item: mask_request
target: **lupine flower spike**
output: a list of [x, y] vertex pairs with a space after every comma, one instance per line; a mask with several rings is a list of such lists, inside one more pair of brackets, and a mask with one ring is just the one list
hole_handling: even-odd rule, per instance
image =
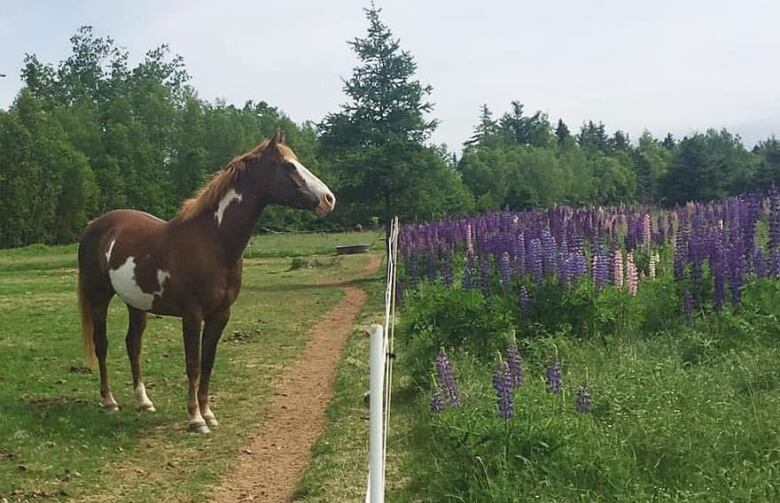
[[580, 413], [588, 413], [592, 412], [592, 400], [587, 382], [581, 385], [577, 392], [576, 397], [576, 411]]
[[549, 393], [558, 394], [561, 394], [562, 377], [562, 373], [560, 365], [557, 358], [553, 358], [548, 364], [546, 371], [546, 381]]
[[513, 389], [519, 388], [522, 384], [523, 378], [523, 360], [515, 341], [514, 340], [508, 344], [506, 352], [506, 360], [512, 380], [512, 385]]
[[435, 364], [437, 375], [437, 379], [441, 386], [447, 403], [455, 408], [460, 408], [461, 405], [459, 389], [453, 375], [452, 367], [447, 355], [442, 347], [436, 358]]
[[498, 416], [503, 419], [511, 419], [514, 415], [514, 408], [512, 396], [513, 385], [512, 378], [508, 364], [504, 360], [500, 360], [494, 373], [492, 381], [493, 387], [496, 393], [497, 400]]
[[434, 389], [431, 397], [430, 406], [431, 410], [434, 414], [438, 414], [442, 413], [446, 406], [444, 396], [434, 377], [433, 379]]
[[637, 291], [639, 278], [638, 277], [637, 268], [634, 261], [633, 253], [628, 253], [626, 261], [626, 284], [627, 290], [630, 295], [636, 295]]

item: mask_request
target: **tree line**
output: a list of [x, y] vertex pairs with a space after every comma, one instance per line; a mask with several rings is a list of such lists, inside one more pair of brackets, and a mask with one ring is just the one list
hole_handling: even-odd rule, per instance
[[0, 111], [0, 247], [75, 241], [89, 220], [113, 208], [132, 207], [170, 219], [180, 204], [230, 159], [281, 128], [301, 159], [332, 187], [340, 200], [332, 217], [321, 221], [305, 213], [269, 208], [259, 224], [264, 229], [334, 229], [381, 221], [396, 213], [405, 221], [507, 208], [518, 209], [564, 203], [654, 202], [671, 205], [691, 200], [707, 200], [780, 183], [780, 142], [773, 137], [748, 150], [738, 137], [725, 130], [692, 134], [678, 141], [670, 135], [658, 140], [646, 131], [635, 144], [622, 130], [609, 134], [602, 123], [586, 122], [574, 134], [561, 119], [554, 126], [543, 112], [526, 113], [521, 102], [512, 102], [508, 111], [498, 118], [484, 105], [473, 134], [459, 154], [429, 142], [438, 121], [432, 118], [431, 87], [415, 79], [416, 63], [380, 18], [380, 9], [367, 8], [368, 32], [349, 43], [360, 61], [343, 87], [349, 102], [320, 121], [296, 124], [277, 108], [263, 101], [248, 101], [242, 107], [200, 98], [190, 82], [183, 60], [163, 45], [148, 52], [142, 62], [130, 68], [127, 52], [109, 38], [96, 36], [91, 27], [83, 27], [71, 38], [72, 54], [54, 66], [28, 54], [20, 71], [24, 84], [11, 107]]

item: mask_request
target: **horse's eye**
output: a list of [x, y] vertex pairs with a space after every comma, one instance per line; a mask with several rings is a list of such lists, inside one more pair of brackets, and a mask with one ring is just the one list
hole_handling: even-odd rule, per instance
[[289, 172], [295, 172], [296, 170], [296, 166], [291, 162], [285, 162], [284, 165], [284, 169], [288, 171]]

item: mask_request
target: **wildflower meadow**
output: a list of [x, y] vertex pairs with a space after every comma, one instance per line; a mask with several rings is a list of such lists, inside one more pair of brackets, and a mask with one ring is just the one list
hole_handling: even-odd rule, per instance
[[775, 418], [780, 402], [780, 326], [780, 192], [775, 190], [667, 209], [643, 206], [588, 207], [493, 213], [405, 226], [398, 240], [404, 269], [396, 301], [402, 308], [403, 363], [418, 397], [413, 430], [415, 449], [408, 463], [423, 495], [435, 501], [627, 501], [777, 501], [780, 476], [780, 426]]

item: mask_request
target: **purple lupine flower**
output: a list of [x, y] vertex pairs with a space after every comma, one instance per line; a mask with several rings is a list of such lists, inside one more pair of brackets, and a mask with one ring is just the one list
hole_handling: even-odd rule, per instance
[[597, 292], [601, 290], [607, 283], [609, 275], [609, 266], [607, 257], [600, 250], [593, 253], [593, 260], [592, 271], [594, 287]]
[[485, 297], [489, 297], [491, 293], [491, 266], [489, 260], [487, 256], [483, 256], [480, 258], [479, 281], [479, 285], [480, 289]]
[[684, 279], [684, 267], [688, 259], [688, 233], [686, 217], [686, 213], [681, 210], [677, 210], [681, 212], [679, 228], [676, 234], [675, 239], [674, 273], [675, 280], [680, 281]]
[[447, 287], [451, 287], [453, 283], [452, 258], [452, 252], [446, 251], [442, 260], [441, 268], [441, 272], [443, 284]]
[[576, 411], [580, 413], [592, 413], [592, 400], [587, 383], [583, 383], [578, 390], [576, 396]]
[[744, 282], [745, 263], [740, 243], [732, 243], [728, 252], [730, 289], [732, 294], [732, 301], [735, 307], [741, 303], [741, 295]]
[[409, 285], [412, 290], [416, 290], [417, 288], [419, 276], [418, 275], [418, 252], [416, 248], [411, 251], [408, 259], [407, 266], [407, 273], [409, 277]]
[[573, 258], [574, 256], [573, 265], [571, 270], [571, 274], [572, 280], [576, 280], [586, 275], [587, 273], [587, 262], [584, 254], [581, 250], [574, 252]]
[[567, 256], [562, 256], [557, 272], [561, 284], [565, 286], [569, 284], [573, 277], [572, 270], [572, 255], [568, 254]]
[[524, 284], [520, 288], [519, 299], [519, 303], [521, 311], [524, 315], [527, 315], [530, 309], [530, 297], [527, 289]]
[[539, 239], [532, 239], [529, 248], [529, 252], [527, 258], [530, 262], [530, 269], [533, 273], [534, 280], [535, 284], [540, 285], [543, 280], [543, 256], [542, 245]]
[[513, 249], [514, 256], [514, 260], [513, 265], [516, 275], [519, 276], [523, 275], [526, 271], [525, 266], [525, 241], [524, 234], [521, 232], [516, 236], [514, 250]]
[[497, 264], [500, 278], [501, 285], [505, 289], [509, 287], [510, 279], [511, 279], [510, 274], [510, 258], [508, 252], [503, 252], [499, 257]]
[[551, 234], [549, 230], [543, 228], [541, 242], [542, 248], [543, 270], [545, 275], [555, 275], [557, 263], [556, 252], [557, 247], [555, 238]]
[[429, 251], [427, 257], [426, 269], [427, 277], [430, 282], [434, 282], [436, 279], [436, 260], [432, 251]]
[[459, 389], [454, 377], [451, 364], [447, 355], [442, 347], [435, 360], [435, 364], [437, 375], [437, 379], [441, 386], [446, 400], [449, 404], [455, 408], [460, 408], [461, 405]]
[[771, 276], [776, 278], [780, 278], [780, 251], [774, 251], [770, 259], [770, 272]]
[[686, 291], [683, 296], [683, 307], [687, 323], [691, 324], [692, 322], [694, 303], [693, 295], [690, 291]]
[[713, 279], [713, 290], [715, 306], [718, 310], [722, 309], [725, 304], [725, 285], [726, 277], [723, 250], [719, 239], [713, 239], [710, 248], [710, 266]]
[[512, 380], [512, 388], [518, 388], [522, 385], [523, 377], [523, 360], [516, 343], [512, 342], [507, 346], [506, 353], [506, 360]]
[[770, 192], [769, 203], [770, 201], [769, 216], [769, 251], [771, 252], [780, 249], [780, 190], [776, 187]]
[[493, 375], [492, 382], [493, 387], [496, 393], [497, 399], [498, 416], [503, 419], [511, 419], [514, 415], [514, 409], [512, 395], [513, 386], [511, 373], [506, 361], [499, 361], [496, 369]]
[[562, 373], [560, 365], [557, 359], [552, 359], [548, 364], [546, 371], [546, 381], [549, 393], [558, 394], [561, 394], [562, 377]]
[[767, 275], [767, 259], [761, 249], [756, 248], [753, 255], [753, 267], [757, 278], [765, 278]]
[[436, 387], [433, 392], [431, 396], [430, 405], [431, 410], [434, 414], [438, 414], [442, 413], [445, 408], [445, 400], [441, 390]]

